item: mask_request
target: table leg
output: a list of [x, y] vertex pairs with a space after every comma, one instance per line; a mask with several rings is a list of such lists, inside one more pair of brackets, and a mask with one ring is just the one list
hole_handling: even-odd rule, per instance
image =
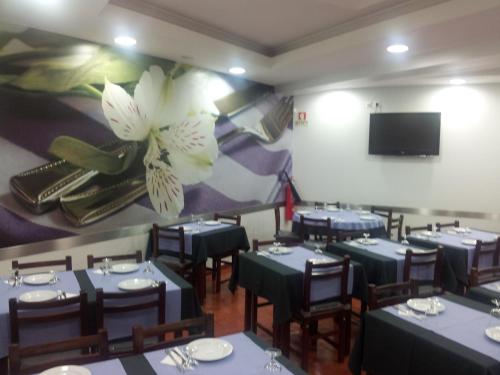
[[284, 356], [288, 357], [290, 353], [290, 330], [291, 322], [289, 321], [283, 324], [279, 324], [273, 321], [273, 346], [279, 348]]
[[203, 305], [206, 297], [206, 277], [205, 275], [206, 271], [206, 267], [204, 263], [195, 266], [194, 273], [195, 273], [194, 277], [196, 284], [196, 289], [199, 299], [201, 305]]

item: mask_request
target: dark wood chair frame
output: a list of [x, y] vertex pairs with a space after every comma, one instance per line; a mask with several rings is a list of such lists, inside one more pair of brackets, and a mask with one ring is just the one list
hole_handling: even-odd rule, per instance
[[[156, 324], [164, 324], [166, 315], [166, 286], [165, 282], [160, 282], [158, 286], [137, 291], [125, 292], [105, 292], [100, 288], [96, 290], [96, 312], [97, 328], [100, 329], [104, 328], [104, 316], [110, 314], [122, 314], [135, 311], [147, 310], [157, 308], [158, 311]], [[123, 356], [131, 353], [131, 351], [120, 351], [122, 352], [111, 353], [113, 357]], [[123, 301], [126, 300], [133, 300], [119, 304], [113, 304], [108, 307], [105, 301]], [[142, 301], [143, 297], [156, 297], [148, 301]], [[128, 341], [129, 337], [122, 338], [114, 341]], [[142, 302], [133, 301], [140, 298]]]
[[[304, 277], [302, 309], [298, 312], [294, 312], [292, 320], [298, 322], [301, 326], [302, 333], [301, 344], [301, 367], [307, 371], [309, 362], [309, 349], [312, 343], [322, 339], [329, 343], [337, 349], [338, 353], [338, 361], [343, 362], [345, 355], [349, 354], [350, 342], [351, 308], [351, 299], [347, 291], [350, 257], [345, 255], [342, 261], [323, 262], [314, 262], [309, 259], [306, 263]], [[340, 279], [340, 297], [334, 301], [311, 303], [311, 292], [312, 282], [321, 279]], [[332, 318], [338, 323], [339, 329], [322, 333], [317, 330], [318, 322], [327, 318]], [[329, 337], [338, 333], [338, 339], [336, 342]]]
[[480, 240], [477, 240], [474, 252], [472, 266], [473, 268], [480, 269], [479, 264], [480, 258], [487, 255], [492, 255], [493, 259], [493, 263], [491, 267], [495, 267], [499, 265], [500, 251], [500, 239], [498, 238], [494, 241], [488, 242], [484, 242]]
[[142, 263], [143, 259], [142, 256], [142, 252], [138, 249], [135, 253], [129, 254], [115, 255], [95, 257], [92, 255], [88, 255], [87, 258], [87, 267], [90, 269], [94, 268], [95, 263], [102, 263], [106, 258], [112, 261], [130, 260], [134, 260], [138, 264]]
[[[80, 295], [64, 299], [44, 302], [21, 302], [14, 298], [9, 299], [9, 315], [10, 323], [11, 343], [19, 343], [20, 339], [20, 328], [25, 325], [42, 324], [49, 324], [53, 322], [80, 318], [80, 329], [81, 335], [85, 335], [89, 333], [88, 320], [88, 304], [87, 293], [84, 291], [80, 291]], [[65, 308], [70, 306], [75, 306], [75, 309]], [[41, 314], [35, 314], [35, 311], [39, 311]], [[54, 312], [53, 309], [59, 309]]]
[[455, 220], [455, 221], [448, 223], [441, 223], [437, 222], [436, 225], [436, 231], [439, 232], [441, 231], [441, 228], [449, 227], [458, 228], [460, 227], [459, 220]]
[[371, 206], [370, 210], [372, 214], [375, 214], [382, 217], [386, 219], [386, 234], [389, 239], [392, 237], [393, 217], [393, 212], [392, 208], [385, 207], [379, 206]]
[[[152, 351], [180, 345], [184, 345], [195, 339], [210, 337], [214, 337], [214, 318], [213, 314], [204, 314], [203, 316], [174, 323], [157, 325], [145, 328], [141, 326], [133, 326], [133, 332], [134, 354], [141, 354], [146, 351]], [[153, 337], [159, 337], [159, 342], [145, 346], [145, 340]], [[174, 338], [167, 341], [165, 335], [173, 332]], [[187, 337], [182, 335], [183, 331], [187, 333]]]
[[[324, 228], [326, 236], [326, 245], [332, 243], [334, 238], [333, 233], [331, 226], [331, 219], [329, 216], [327, 219], [305, 218], [304, 215], [300, 215], [300, 222], [299, 233], [301, 239], [305, 239], [307, 231], [307, 227], [316, 228]], [[319, 224], [317, 225], [310, 225], [312, 224]]]
[[282, 231], [281, 228], [281, 217], [280, 208], [281, 207], [277, 206], [274, 208], [275, 222], [275, 233], [274, 237], [276, 238], [276, 241], [283, 242], [295, 241], [300, 242], [300, 238], [299, 234], [297, 234], [291, 231]]
[[333, 202], [324, 202], [315, 201], [314, 204], [315, 207], [320, 207], [320, 208], [324, 206], [325, 204], [326, 203], [327, 206], [334, 206], [338, 208], [339, 210], [341, 207], [341, 205], [339, 201]]
[[484, 284], [500, 281], [500, 266], [494, 266], [496, 267], [491, 267], [479, 269], [473, 267], [471, 271], [470, 279], [470, 283], [472, 287], [478, 286]]
[[19, 269], [19, 270], [35, 268], [40, 268], [58, 266], [65, 266], [66, 271], [72, 271], [72, 256], [67, 256], [63, 259], [57, 260], [41, 261], [33, 262], [21, 263], [17, 260], [12, 260], [12, 269]]
[[373, 284], [368, 284], [369, 291], [368, 306], [370, 310], [372, 310], [405, 302], [410, 298], [418, 297], [418, 286], [414, 279], [409, 281], [398, 283], [394, 283], [377, 286]]
[[[24, 375], [43, 372], [43, 371], [53, 367], [71, 364], [72, 365], [79, 365], [101, 361], [108, 359], [108, 343], [106, 330], [99, 330], [98, 334], [94, 335], [83, 336], [76, 338], [39, 345], [24, 347], [20, 347], [19, 344], [11, 344], [9, 348], [9, 362], [11, 375]], [[22, 359], [27, 358], [62, 352], [69, 352], [70, 350], [73, 354], [77, 352], [81, 353], [79, 357], [63, 358], [36, 364], [22, 369]]]
[[[220, 254], [216, 256], [212, 256], [212, 266], [210, 270], [209, 268], [211, 274], [214, 292], [219, 293], [221, 288], [221, 284], [229, 281], [229, 279], [223, 280], [221, 278], [222, 264], [230, 264], [231, 266], [236, 263], [236, 258], [238, 257], [239, 249], [232, 249], [224, 254]], [[241, 215], [230, 215], [226, 214], [214, 213], [214, 220], [219, 221], [223, 223], [232, 224], [237, 226], [241, 226]], [[232, 258], [232, 262], [223, 261], [222, 259], [229, 256]]]
[[426, 224], [428, 225], [416, 227], [406, 226], [405, 227], [405, 235], [410, 235], [412, 231], [424, 231], [424, 230], [428, 231], [432, 231], [433, 227], [432, 224]]
[[432, 286], [439, 289], [436, 291], [442, 292], [442, 269], [444, 254], [444, 248], [440, 245], [437, 249], [433, 250], [426, 251], [425, 253], [414, 253], [411, 249], [407, 249], [405, 256], [404, 270], [403, 275], [403, 281], [406, 282], [410, 281], [411, 275], [411, 271], [412, 267], [417, 266], [434, 266], [434, 274]]

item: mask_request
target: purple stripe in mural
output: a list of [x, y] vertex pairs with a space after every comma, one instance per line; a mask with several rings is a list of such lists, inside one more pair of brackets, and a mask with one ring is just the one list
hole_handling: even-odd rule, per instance
[[21, 217], [2, 207], [0, 207], [0, 247], [12, 246], [22, 244], [71, 236], [76, 234], [70, 232], [43, 226], [32, 222]]
[[51, 158], [47, 151], [54, 138], [61, 135], [67, 135], [75, 137], [95, 145], [101, 145], [116, 138], [110, 130], [87, 116], [61, 103], [51, 96], [27, 95], [17, 95], [12, 92], [0, 92], [0, 116], [1, 120], [0, 131], [0, 136], [19, 146], [47, 159]]

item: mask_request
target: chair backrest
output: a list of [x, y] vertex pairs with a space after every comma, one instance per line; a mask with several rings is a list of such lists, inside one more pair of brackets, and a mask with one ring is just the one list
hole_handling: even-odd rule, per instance
[[363, 238], [364, 233], [366, 233], [366, 231], [339, 231], [336, 235], [336, 241], [338, 242], [342, 242], [359, 238]]
[[112, 261], [131, 260], [135, 260], [136, 263], [142, 263], [142, 253], [139, 249], [135, 253], [119, 255], [113, 255], [107, 256], [95, 257], [92, 255], [88, 255], [87, 258], [87, 266], [89, 269], [94, 268], [95, 263], [102, 263], [106, 258]]
[[324, 281], [328, 281], [328, 285], [333, 285], [337, 282], [340, 282], [340, 288], [339, 301], [342, 303], [349, 303], [348, 292], [348, 281], [350, 257], [346, 255], [339, 261], [334, 260], [328, 261], [320, 260], [322, 261], [307, 260], [306, 263], [304, 275], [303, 294], [303, 307], [304, 311], [309, 311], [312, 305], [311, 302], [311, 293], [313, 285], [313, 282], [321, 280]]
[[9, 315], [10, 323], [11, 343], [20, 343], [20, 329], [25, 326], [42, 325], [46, 325], [50, 323], [76, 319], [80, 319], [80, 331], [82, 336], [88, 333], [88, 307], [87, 293], [82, 290], [78, 296], [58, 300], [43, 302], [21, 302], [14, 298], [9, 299]]
[[441, 230], [441, 228], [450, 227], [458, 228], [460, 227], [459, 220], [455, 220], [454, 222], [446, 223], [441, 223], [437, 222], [436, 225], [436, 231], [440, 232]]
[[281, 229], [281, 217], [280, 208], [281, 207], [277, 206], [274, 208], [275, 222], [275, 235], [279, 235], [278, 234]]
[[136, 291], [124, 292], [105, 292], [100, 288], [96, 290], [96, 312], [97, 328], [104, 328], [104, 316], [110, 314], [125, 314], [131, 312], [153, 309], [156, 308], [158, 312], [157, 321], [151, 323], [161, 324], [165, 323], [165, 305], [166, 293], [165, 282], [160, 282], [158, 286], [153, 287]]
[[414, 227], [406, 226], [405, 229], [405, 233], [406, 235], [410, 235], [412, 231], [432, 231], [433, 227], [432, 228], [432, 224], [428, 224], [424, 226]]
[[488, 242], [484, 242], [480, 240], [477, 240], [474, 252], [472, 267], [477, 268], [475, 269], [480, 269], [480, 259], [487, 256], [491, 257], [492, 261], [488, 267], [494, 267], [499, 265], [500, 245], [500, 239], [496, 239], [496, 240]]
[[429, 279], [433, 281], [433, 287], [442, 287], [442, 268], [444, 251], [442, 246], [438, 246], [438, 248], [434, 250], [430, 250], [422, 253], [414, 253], [411, 249], [407, 249], [405, 256], [404, 270], [403, 277], [403, 281], [408, 281], [412, 279], [411, 274], [412, 269], [418, 267], [425, 267], [427, 270], [433, 268], [432, 277]]
[[339, 201], [335, 202], [325, 202], [315, 201], [314, 204], [315, 207], [321, 208], [325, 206], [332, 206], [336, 207], [340, 209], [340, 203]]
[[[172, 252], [177, 253], [180, 261], [183, 262], [185, 261], [185, 244], [184, 229], [181, 225], [178, 228], [162, 227], [156, 224], [153, 224], [152, 235], [152, 253], [153, 259], [161, 255], [161, 251], [168, 251]], [[164, 248], [164, 241], [169, 246]]]
[[386, 220], [386, 233], [388, 238], [391, 238], [392, 234], [393, 216], [393, 212], [392, 208], [377, 206], [371, 206], [371, 213], [372, 213], [385, 218]]
[[327, 216], [327, 219], [313, 218], [307, 218], [303, 216], [305, 215], [300, 215], [300, 228], [299, 230], [301, 239], [305, 239], [305, 236], [307, 232], [307, 227], [314, 228], [324, 228], [326, 236], [326, 244], [330, 244], [333, 239], [333, 235], [331, 225], [331, 218]]
[[[79, 337], [35, 346], [21, 347], [17, 344], [11, 344], [9, 348], [9, 366], [11, 375], [19, 375], [39, 373], [51, 368], [64, 365], [78, 365], [100, 361], [108, 359], [108, 343], [106, 330], [99, 330], [98, 334]], [[59, 356], [55, 360], [52, 356], [48, 357], [51, 354], [58, 354], [68, 352], [68, 356]], [[22, 366], [23, 362], [26, 358], [30, 358], [28, 367]], [[43, 357], [34, 364], [33, 363], [33, 357]]]
[[20, 269], [18, 270], [37, 268], [44, 268], [56, 266], [64, 266], [66, 271], [72, 271], [72, 256], [67, 256], [63, 259], [57, 260], [41, 261], [33, 262], [21, 263], [17, 260], [12, 260], [12, 269]]
[[241, 215], [229, 215], [217, 213], [214, 213], [214, 220], [219, 221], [224, 223], [233, 224], [239, 226], [241, 225]]
[[476, 286], [489, 283], [500, 281], [500, 266], [494, 266], [496, 267], [491, 267], [479, 269], [473, 267], [471, 271], [470, 282], [471, 286]]
[[390, 235], [389, 238], [392, 238], [392, 234], [393, 230], [397, 229], [397, 240], [400, 241], [402, 240], [402, 233], [403, 227], [404, 215], [402, 214], [401, 213], [397, 219], [395, 219], [393, 218], [391, 226], [389, 231]]
[[[158, 325], [145, 328], [138, 326], [133, 326], [133, 335], [134, 353], [140, 354], [146, 351], [152, 351], [174, 346], [183, 345], [195, 339], [214, 336], [214, 318], [213, 314], [205, 314], [203, 316], [174, 323]], [[157, 342], [145, 345], [145, 340], [154, 337], [158, 338]], [[168, 334], [173, 334], [173, 338], [167, 339]]]
[[260, 248], [266, 246], [272, 245], [277, 242], [279, 242], [282, 246], [287, 247], [296, 246], [302, 244], [302, 243], [294, 241], [277, 241], [276, 239], [272, 240], [263, 240], [253, 239], [252, 244], [252, 251], [259, 251]]
[[418, 296], [418, 288], [415, 280], [411, 280], [405, 282], [388, 284], [377, 286], [373, 284], [368, 284], [369, 291], [368, 306], [370, 310], [385, 307], [405, 302], [410, 298]]

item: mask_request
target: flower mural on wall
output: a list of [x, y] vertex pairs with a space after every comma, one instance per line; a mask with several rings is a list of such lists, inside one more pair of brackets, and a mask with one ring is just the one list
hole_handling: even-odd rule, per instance
[[150, 199], [155, 210], [162, 215], [167, 217], [178, 216], [184, 206], [184, 198], [182, 185], [196, 184], [210, 177], [218, 151], [217, 141], [214, 135], [215, 118], [211, 113], [213, 104], [205, 98], [206, 94], [199, 84], [195, 73], [189, 72], [174, 79], [178, 66], [166, 74], [157, 66], [152, 66], [143, 73], [135, 88], [133, 98], [121, 87], [106, 80], [102, 101], [102, 108], [110, 126], [117, 137], [126, 141], [147, 142], [147, 151], [143, 159], [146, 171], [146, 181]]

